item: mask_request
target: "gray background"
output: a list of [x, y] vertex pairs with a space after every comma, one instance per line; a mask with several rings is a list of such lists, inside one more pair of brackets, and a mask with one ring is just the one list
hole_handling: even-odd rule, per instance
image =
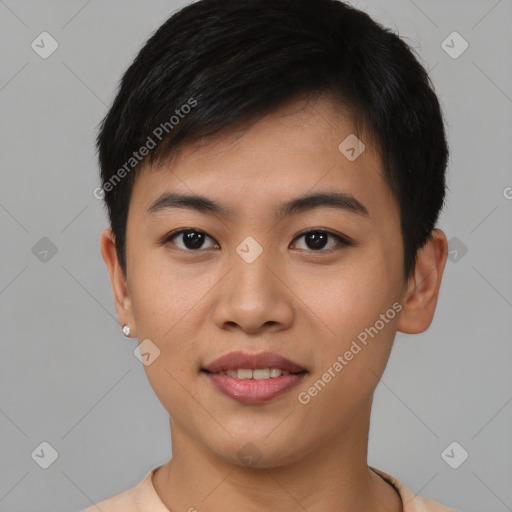
[[[149, 35], [182, 3], [175, 1], [26, 1], [0, 0], [1, 68], [0, 72], [1, 152], [0, 220], [2, 229], [0, 277], [1, 350], [0, 467], [0, 511], [77, 511], [133, 486], [152, 468], [167, 461], [171, 454], [167, 413], [156, 399], [133, 352], [137, 341], [125, 339], [118, 326], [107, 273], [99, 249], [99, 235], [107, 223], [101, 204], [91, 193], [99, 182], [94, 143], [96, 127], [113, 99], [118, 80]], [[448, 202], [439, 224], [450, 240], [451, 260], [447, 264], [435, 321], [425, 333], [416, 336], [398, 335], [388, 368], [376, 393], [370, 440], [369, 463], [401, 479], [411, 490], [468, 512], [512, 510], [512, 440], [510, 434], [512, 415], [512, 345], [511, 198], [512, 72], [510, 62], [512, 44], [512, 4], [510, 0], [451, 1], [375, 0], [353, 3], [398, 32], [417, 50], [431, 75], [445, 112], [451, 149]], [[42, 59], [30, 46], [43, 30], [49, 32], [60, 46], [48, 59]], [[470, 454], [458, 470], [449, 467], [440, 454], [454, 440]], [[49, 469], [42, 469], [30, 455], [45, 440], [59, 453]], [[455, 30], [470, 44], [459, 58], [449, 56], [440, 44]], [[47, 243], [50, 239], [58, 252], [40, 253]], [[460, 41], [449, 44], [460, 50]]]

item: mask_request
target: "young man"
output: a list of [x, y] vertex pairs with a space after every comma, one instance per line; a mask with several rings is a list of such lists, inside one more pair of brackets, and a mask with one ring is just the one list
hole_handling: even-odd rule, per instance
[[418, 512], [450, 510], [431, 500], [417, 497], [395, 478], [367, 465], [367, 444], [373, 394], [388, 360], [396, 332], [421, 333], [432, 322], [447, 255], [446, 236], [434, 227], [444, 200], [448, 152], [440, 107], [426, 72], [403, 41], [362, 12], [336, 0], [201, 0], [178, 11], [150, 38], [124, 76], [117, 97], [103, 123], [98, 139], [102, 184], [94, 194], [105, 199], [111, 225], [101, 236], [101, 252], [108, 268], [119, 321], [126, 336], [138, 338], [147, 378], [170, 418], [173, 459], [149, 472], [136, 487], [86, 510], [130, 512], [270, 510]]

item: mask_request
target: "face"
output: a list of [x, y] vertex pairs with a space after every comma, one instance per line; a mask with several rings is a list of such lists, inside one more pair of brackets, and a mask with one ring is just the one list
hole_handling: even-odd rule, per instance
[[[136, 180], [128, 214], [126, 295], [116, 303], [122, 323], [127, 323], [149, 354], [144, 367], [151, 386], [170, 416], [174, 436], [186, 437], [202, 450], [239, 465], [244, 452], [256, 452], [255, 466], [270, 467], [288, 463], [348, 439], [365, 441], [372, 395], [387, 362], [407, 291], [403, 276], [403, 249], [398, 206], [383, 178], [380, 158], [371, 140], [363, 140], [366, 149], [354, 160], [355, 151], [339, 149], [339, 144], [356, 131], [349, 116], [323, 98], [309, 104], [297, 100], [238, 133], [197, 144], [189, 144], [164, 165], [145, 168]], [[259, 360], [229, 359], [212, 368], [218, 358], [236, 351], [248, 355], [273, 353]], [[290, 375], [264, 368], [282, 369], [288, 365], [281, 357], [295, 364]], [[121, 277], [113, 257], [109, 266], [113, 282]], [[202, 197], [203, 201], [179, 200], [177, 195]], [[232, 370], [225, 375], [208, 373], [204, 370]]]

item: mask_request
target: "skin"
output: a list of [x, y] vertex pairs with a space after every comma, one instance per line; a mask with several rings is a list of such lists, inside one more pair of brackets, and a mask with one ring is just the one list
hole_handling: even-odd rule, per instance
[[[446, 235], [435, 229], [430, 240], [419, 252], [414, 274], [406, 281], [403, 275], [403, 250], [398, 206], [384, 178], [379, 154], [369, 137], [364, 137], [365, 151], [351, 162], [337, 149], [341, 141], [356, 131], [349, 115], [322, 96], [311, 101], [295, 100], [242, 130], [198, 143], [188, 143], [165, 164], [144, 168], [134, 184], [127, 224], [127, 276], [120, 268], [110, 227], [101, 235], [101, 252], [108, 269], [120, 325], [128, 324], [139, 342], [148, 338], [160, 349], [160, 356], [144, 367], [151, 386], [170, 416], [173, 458], [153, 473], [153, 484], [163, 503], [171, 510], [241, 511], [401, 511], [402, 503], [396, 490], [367, 466], [367, 448], [372, 396], [386, 365], [396, 332], [419, 333], [427, 329], [433, 318], [447, 255]], [[244, 405], [220, 393], [199, 369], [234, 349], [255, 353], [270, 350], [290, 359], [309, 371], [301, 384], [265, 404]], [[369, 210], [367, 216], [340, 209], [321, 207], [295, 213], [277, 222], [272, 218], [276, 206], [299, 195], [321, 191], [349, 192]], [[349, 347], [358, 334], [374, 324], [397, 301], [403, 307], [308, 404], [300, 404], [297, 393], [308, 390]], [[236, 215], [228, 218], [180, 207], [149, 216], [145, 210], [165, 191], [202, 195], [230, 206]], [[181, 235], [163, 244], [166, 235], [181, 228], [194, 228], [207, 235], [201, 249], [189, 249]], [[301, 232], [320, 228], [352, 239], [350, 246], [328, 237], [324, 246], [316, 249]], [[236, 247], [249, 235], [262, 246], [263, 253], [250, 265], [237, 254]], [[261, 457], [252, 466], [245, 465], [236, 454], [251, 442]]]

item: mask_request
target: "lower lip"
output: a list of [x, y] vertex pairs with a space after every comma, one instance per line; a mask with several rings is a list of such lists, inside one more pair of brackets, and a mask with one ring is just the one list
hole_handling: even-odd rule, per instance
[[221, 392], [239, 402], [249, 404], [263, 403], [269, 401], [293, 387], [299, 383], [305, 375], [305, 373], [293, 374], [266, 379], [259, 380], [253, 379], [239, 379], [226, 375], [222, 375], [205, 372], [207, 376], [216, 387]]

